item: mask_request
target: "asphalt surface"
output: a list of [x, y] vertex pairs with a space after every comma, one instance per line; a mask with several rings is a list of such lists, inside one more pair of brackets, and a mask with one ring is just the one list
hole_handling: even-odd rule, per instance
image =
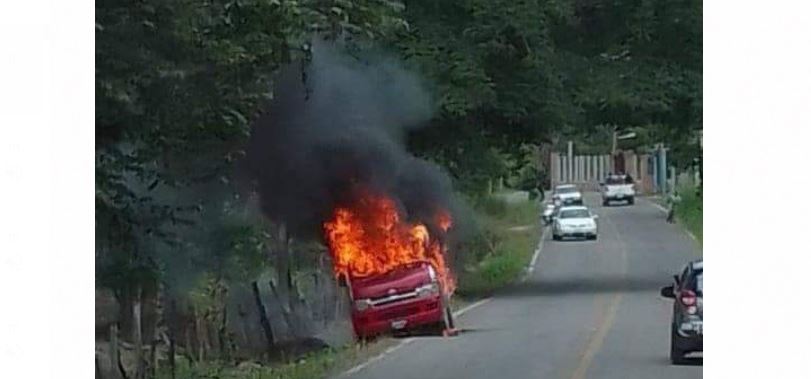
[[700, 257], [700, 247], [676, 225], [665, 223], [665, 214], [649, 201], [640, 198], [634, 206], [601, 207], [597, 194], [586, 194], [586, 204], [598, 214], [599, 237], [597, 241], [551, 241], [551, 234], [545, 233], [542, 249], [533, 271], [525, 280], [498, 294], [490, 301], [462, 315], [456, 322], [464, 331], [457, 337], [415, 337], [404, 339], [401, 345], [375, 360], [340, 376], [346, 378], [553, 378], [570, 379], [593, 378], [702, 378], [702, 357], [694, 358], [691, 365], [674, 366], [669, 363], [669, 330], [672, 302], [659, 296], [659, 288], [668, 284], [685, 262]]

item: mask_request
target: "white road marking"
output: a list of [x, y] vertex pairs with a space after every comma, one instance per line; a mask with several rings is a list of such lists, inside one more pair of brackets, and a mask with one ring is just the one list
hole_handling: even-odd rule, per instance
[[461, 309], [460, 309], [455, 312], [453, 312], [454, 317], [458, 317], [462, 315], [470, 310], [475, 308], [488, 302], [492, 300], [492, 297], [489, 297], [482, 299], [472, 304], [466, 306]]
[[527, 265], [526, 273], [522, 281], [525, 281], [531, 274], [534, 271], [536, 263], [539, 257], [543, 247], [544, 242], [548, 236], [549, 228], [545, 228], [539, 240], [538, 245], [536, 248], [532, 258], [528, 266]]
[[[668, 213], [668, 209], [662, 206], [654, 201], [646, 199], [649, 203], [660, 210], [665, 213]], [[696, 236], [691, 232], [685, 228], [680, 228], [692, 239], [697, 242], [698, 242], [698, 240]]]
[[371, 364], [394, 352], [403, 346], [413, 342], [414, 338], [408, 338], [403, 340], [394, 346], [390, 347], [383, 352], [356, 366], [346, 371], [340, 375], [341, 377], [351, 375], [356, 373]]
[[649, 200], [645, 199], [649, 202], [655, 207], [665, 213], [668, 213], [668, 211], [666, 208], [659, 204], [654, 201]]
[[[371, 358], [366, 361], [351, 368], [338, 376], [340, 377], [345, 377], [356, 373], [371, 364], [397, 351], [402, 347], [415, 341], [415, 338], [407, 338], [402, 340], [397, 344], [388, 348], [383, 352]], [[492, 300], [492, 297], [487, 297], [464, 307], [454, 312], [453, 313], [454, 317], [459, 317], [465, 313]]]

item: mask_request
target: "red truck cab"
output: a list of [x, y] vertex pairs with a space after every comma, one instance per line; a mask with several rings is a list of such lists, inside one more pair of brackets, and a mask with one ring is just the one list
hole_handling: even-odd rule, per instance
[[361, 339], [391, 331], [413, 330], [419, 327], [433, 326], [445, 330], [453, 330], [453, 317], [449, 303], [450, 295], [442, 285], [433, 266], [428, 262], [421, 261], [398, 267], [384, 274], [365, 277], [350, 277], [346, 282], [352, 302], [351, 318], [356, 335]]

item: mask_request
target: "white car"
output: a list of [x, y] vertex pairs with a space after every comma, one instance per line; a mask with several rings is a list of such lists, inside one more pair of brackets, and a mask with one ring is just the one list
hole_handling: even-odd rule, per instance
[[558, 211], [554, 221], [552, 232], [553, 240], [560, 240], [565, 237], [582, 237], [588, 239], [596, 240], [598, 235], [598, 229], [596, 221], [597, 215], [592, 214], [586, 206], [564, 206]]
[[547, 203], [542, 214], [542, 219], [545, 225], [551, 224], [554, 217], [556, 213], [560, 207], [560, 201], [553, 202]]
[[633, 183], [629, 181], [627, 176], [622, 175], [610, 175], [602, 184], [601, 182], [602, 189], [601, 193], [603, 206], [608, 206], [611, 201], [623, 201], [630, 205], [630, 204], [634, 204], [635, 191]]
[[564, 206], [566, 205], [583, 204], [583, 198], [581, 193], [575, 185], [571, 184], [562, 184], [564, 185], [559, 185], [554, 188], [552, 197], [554, 202], [555, 198], [560, 201]]

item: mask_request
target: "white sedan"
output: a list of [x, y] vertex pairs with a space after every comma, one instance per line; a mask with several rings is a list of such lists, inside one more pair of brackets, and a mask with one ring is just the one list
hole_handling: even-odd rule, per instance
[[562, 184], [555, 187], [553, 191], [553, 200], [558, 200], [564, 205], [583, 205], [583, 197], [581, 193], [578, 189], [576, 185], [570, 184]]
[[597, 239], [598, 229], [596, 221], [597, 215], [592, 214], [586, 206], [565, 206], [560, 208], [556, 215], [552, 230], [553, 240], [560, 240], [565, 237], [583, 237], [589, 239]]

